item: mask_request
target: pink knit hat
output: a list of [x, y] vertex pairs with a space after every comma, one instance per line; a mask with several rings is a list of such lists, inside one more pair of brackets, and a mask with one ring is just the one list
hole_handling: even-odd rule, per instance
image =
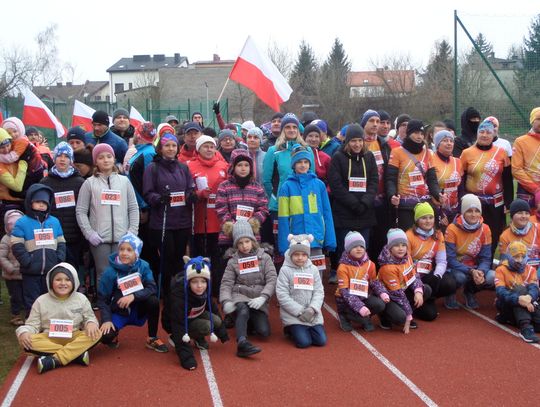
[[105, 143], [100, 143], [96, 145], [95, 146], [92, 151], [92, 156], [94, 164], [95, 164], [97, 159], [99, 155], [100, 154], [104, 152], [108, 152], [112, 154], [113, 157], [115, 157], [115, 154], [113, 149], [109, 144]]
[[23, 123], [19, 118], [15, 117], [9, 117], [2, 122], [2, 128], [6, 129], [14, 129], [18, 131], [20, 137], [25, 135], [25, 127]]

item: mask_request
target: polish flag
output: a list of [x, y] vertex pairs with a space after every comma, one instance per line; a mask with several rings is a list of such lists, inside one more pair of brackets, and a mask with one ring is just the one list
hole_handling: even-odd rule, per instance
[[139, 125], [145, 122], [145, 120], [138, 110], [133, 106], [131, 106], [130, 111], [130, 117], [129, 121], [132, 126], [136, 129]]
[[72, 120], [71, 127], [79, 126], [88, 132], [92, 130], [92, 116], [95, 111], [94, 109], [79, 101], [75, 100], [74, 104]]
[[63, 125], [54, 115], [44, 103], [33, 93], [29, 90], [25, 90], [23, 93], [25, 98], [24, 99], [23, 116], [22, 120], [25, 125], [30, 125], [47, 128], [55, 129], [58, 137], [62, 137], [67, 133], [67, 129]]
[[245, 44], [231, 71], [229, 78], [241, 84], [250, 89], [265, 103], [275, 111], [279, 111], [282, 103], [288, 100], [292, 92], [292, 89], [277, 68], [265, 53], [260, 52], [253, 40], [248, 36]]

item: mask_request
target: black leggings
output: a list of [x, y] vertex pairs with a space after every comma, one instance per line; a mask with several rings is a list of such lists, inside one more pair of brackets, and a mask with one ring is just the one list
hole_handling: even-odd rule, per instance
[[[414, 292], [412, 288], [408, 288], [405, 292], [409, 302], [413, 308], [413, 316], [421, 320], [430, 321], [434, 320], [437, 316], [437, 310], [434, 303], [426, 301], [431, 297], [431, 288], [425, 283], [423, 290], [423, 294], [424, 304], [419, 309], [414, 309]], [[398, 304], [391, 300], [386, 306], [384, 311], [382, 314], [383, 319], [395, 325], [403, 325], [406, 319], [406, 315], [402, 308]]]
[[219, 292], [221, 281], [223, 274], [223, 270], [221, 270], [219, 266], [220, 262], [220, 249], [218, 245], [218, 233], [209, 233], [207, 234], [194, 234], [194, 240], [193, 257], [198, 256], [208, 257], [211, 262], [211, 266], [212, 294], [215, 298], [219, 298]]
[[247, 338], [248, 324], [251, 331], [262, 337], [268, 337], [271, 333], [270, 326], [267, 314], [260, 310], [251, 309], [244, 301], [240, 303], [236, 303], [236, 323], [235, 321], [236, 337], [238, 341], [242, 337]]
[[432, 273], [422, 276], [422, 283], [429, 285], [432, 291], [431, 299], [440, 298], [455, 294], [456, 290], [456, 283], [455, 279], [452, 274], [447, 272], [443, 274], [442, 278], [439, 278]]

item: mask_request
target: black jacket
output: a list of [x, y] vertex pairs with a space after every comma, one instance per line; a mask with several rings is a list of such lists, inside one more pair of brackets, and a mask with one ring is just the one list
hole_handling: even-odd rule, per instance
[[111, 126], [110, 130], [114, 133], [118, 135], [120, 137], [129, 145], [129, 140], [133, 137], [135, 133], [135, 129], [133, 125], [130, 124], [128, 128], [125, 132], [120, 132], [119, 130], [115, 129], [115, 125]]
[[[356, 154], [345, 153], [341, 147], [332, 157], [328, 174], [328, 181], [333, 197], [333, 214], [335, 227], [340, 228], [350, 228], [357, 229], [370, 227], [376, 224], [374, 206], [374, 202], [378, 188], [378, 171], [374, 156], [371, 152]], [[349, 165], [350, 165], [350, 177], [365, 177], [367, 182], [366, 188], [366, 192], [349, 192]], [[364, 167], [362, 161], [364, 161], [366, 170], [364, 175]]]
[[454, 150], [453, 151], [453, 156], [459, 158], [463, 150], [467, 148], [472, 146], [476, 142], [477, 134], [477, 130], [479, 126], [479, 122], [471, 122], [471, 118], [481, 118], [479, 113], [474, 107], [469, 107], [462, 113], [461, 118], [461, 127], [462, 131], [461, 136], [455, 138]]

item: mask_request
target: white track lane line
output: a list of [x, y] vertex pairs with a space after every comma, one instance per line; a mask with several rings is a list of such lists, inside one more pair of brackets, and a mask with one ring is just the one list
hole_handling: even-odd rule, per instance
[[[363, 337], [354, 329], [351, 333], [360, 343], [370, 351], [372, 355], [376, 357], [384, 366], [402, 382], [418, 397], [428, 406], [433, 407], [439, 406], [417, 386], [409, 379], [394, 365]], [[337, 313], [325, 302], [323, 306], [335, 319], [339, 320]]]
[[[461, 307], [472, 314], [497, 327], [506, 332], [522, 340], [518, 333], [514, 331], [492, 319], [474, 310], [468, 308], [461, 304], [460, 303], [460, 307]], [[530, 343], [529, 344], [536, 348], [540, 350], [540, 344]]]
[[203, 363], [204, 368], [206, 377], [211, 395], [213, 402], [213, 407], [222, 407], [223, 405], [218, 386], [213, 370], [210, 358], [207, 350], [202, 350], [201, 348], [200, 352]]
[[27, 356], [27, 357], [20, 369], [2, 403], [0, 407], [10, 407], [15, 398], [17, 394], [19, 389], [23, 382], [28, 372], [34, 358], [33, 356]]

